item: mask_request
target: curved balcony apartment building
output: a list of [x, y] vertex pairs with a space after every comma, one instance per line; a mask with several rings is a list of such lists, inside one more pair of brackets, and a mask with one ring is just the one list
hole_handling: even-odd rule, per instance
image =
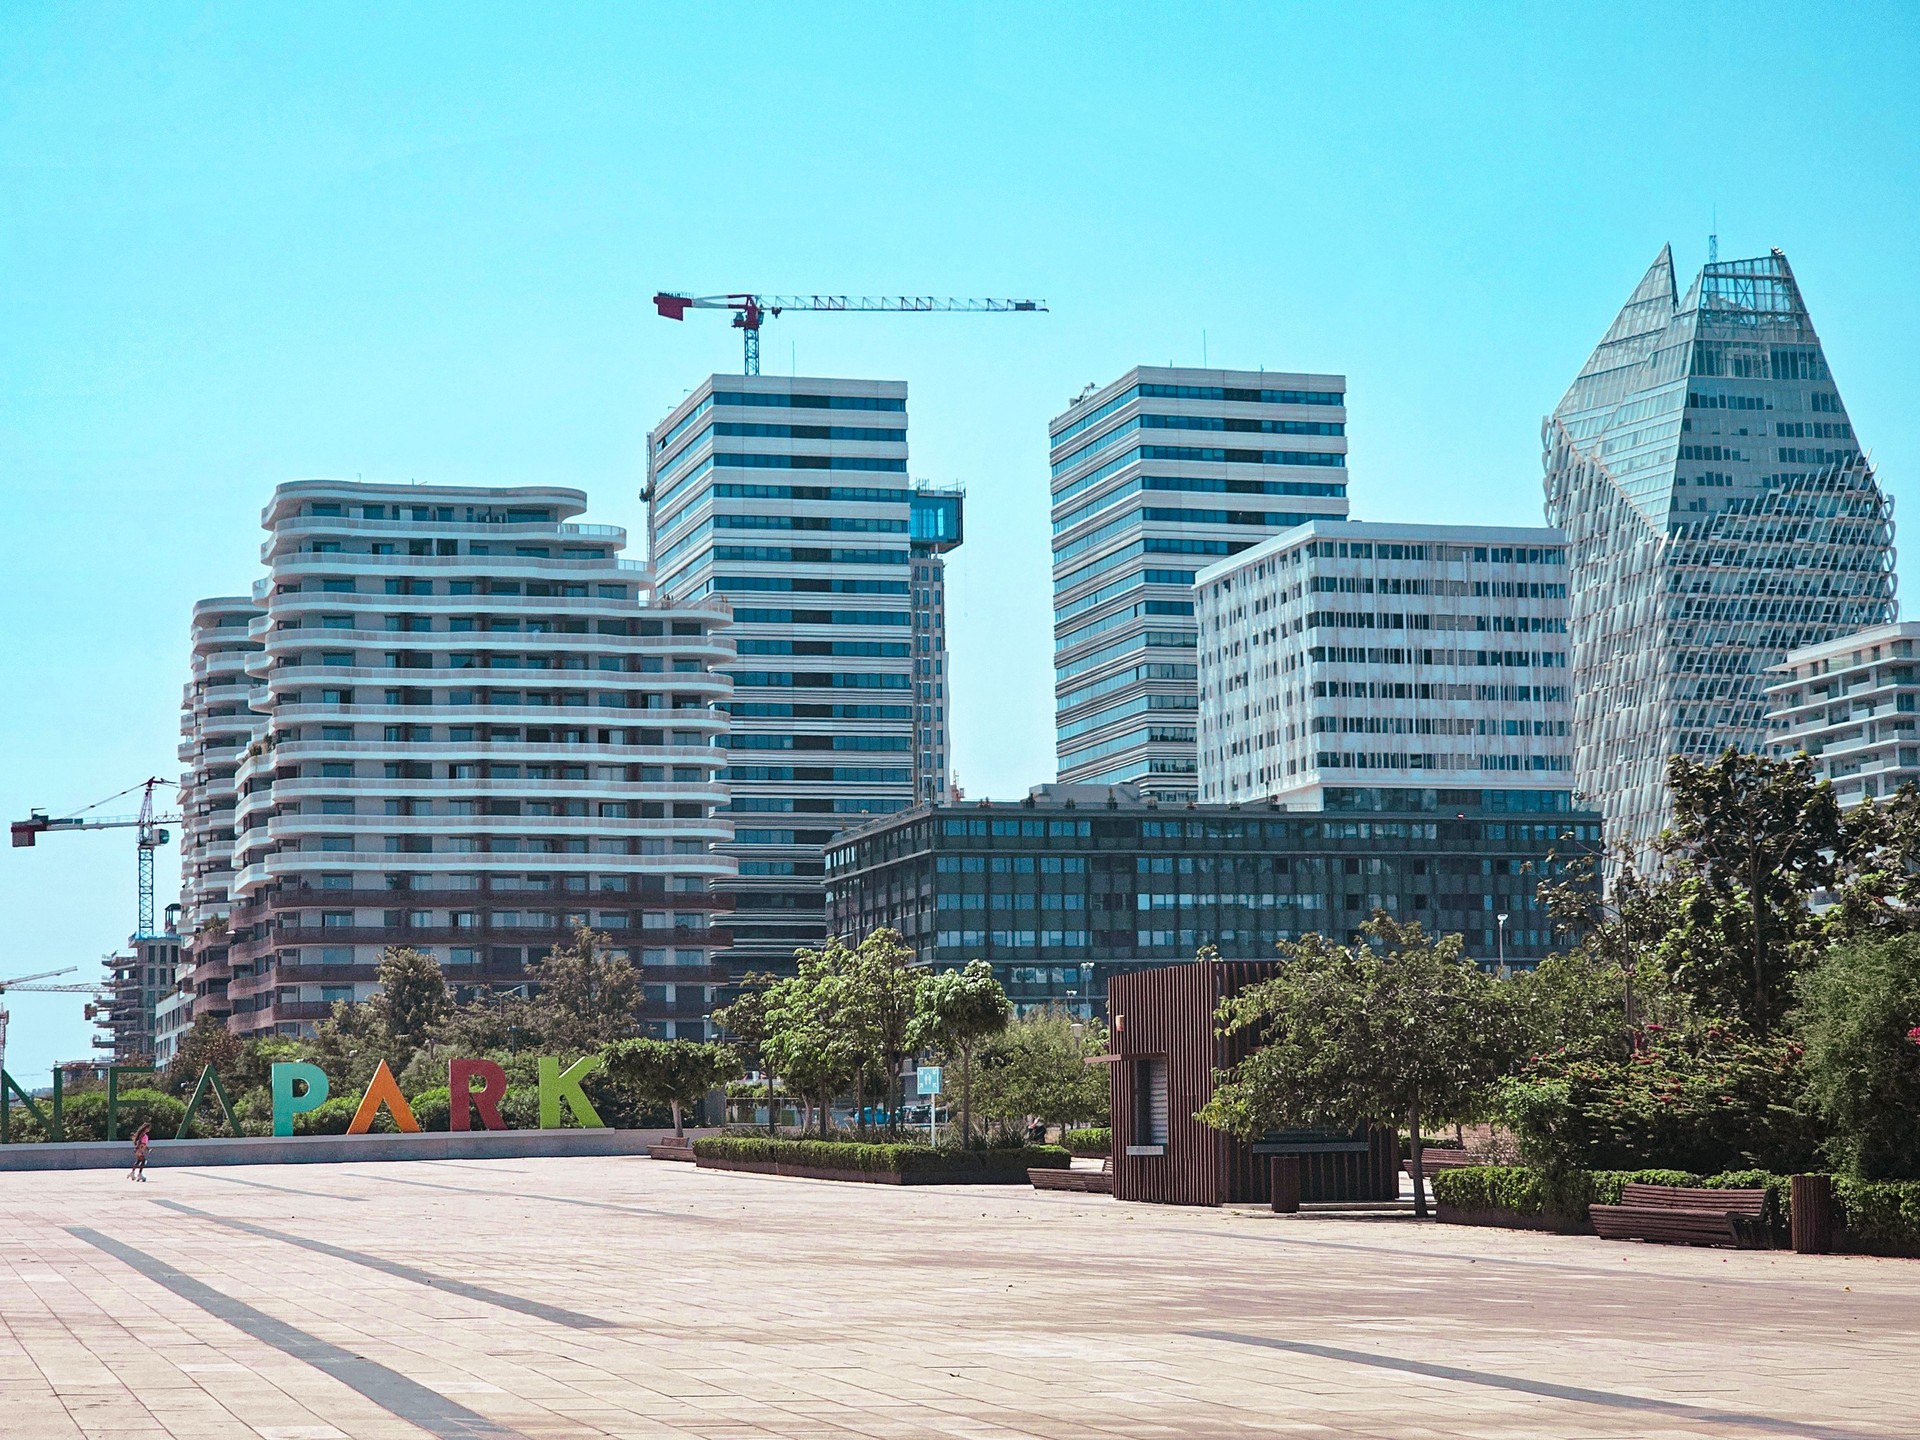
[[[263, 514], [265, 579], [256, 586], [251, 702], [265, 719], [235, 768], [225, 994], [195, 968], [209, 1014], [222, 1002], [237, 1033], [297, 1033], [325, 1015], [332, 1002], [371, 995], [381, 950], [401, 944], [432, 953], [458, 989], [522, 985], [529, 965], [581, 923], [607, 932], [645, 974], [649, 1030], [702, 1036], [713, 991], [712, 955], [730, 936], [712, 923], [735, 865], [713, 848], [732, 837], [719, 771], [732, 647], [725, 604], [653, 605], [650, 571], [621, 557], [623, 529], [570, 523], [586, 506], [581, 491], [555, 487], [476, 488], [303, 481], [280, 486]], [[217, 828], [203, 842], [210, 858], [221, 846]]]
[[156, 1056], [168, 1056], [196, 1015], [227, 1016], [227, 923], [232, 895], [237, 770], [247, 747], [266, 729], [266, 718], [250, 704], [255, 683], [247, 672], [247, 662], [262, 649], [253, 628], [264, 612], [250, 595], [204, 599], [192, 607], [190, 677], [184, 688], [178, 757], [184, 768], [179, 781], [182, 942], [177, 993], [163, 998], [155, 1009]]
[[1197, 790], [1196, 727], [1198, 700], [1194, 583], [1197, 572], [1289, 528], [1347, 516], [1345, 378], [1337, 375], [1138, 367], [1101, 389], [1090, 389], [1050, 423], [1056, 725], [1059, 778], [1062, 783], [1135, 783], [1146, 793], [1192, 797]]

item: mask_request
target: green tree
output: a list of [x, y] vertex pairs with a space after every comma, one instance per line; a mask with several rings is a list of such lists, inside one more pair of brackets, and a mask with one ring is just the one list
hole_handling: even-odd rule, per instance
[[821, 1137], [828, 1135], [832, 1097], [851, 1087], [868, 1060], [858, 1037], [842, 1018], [849, 1006], [845, 968], [846, 947], [835, 940], [822, 948], [796, 951], [796, 974], [777, 981], [765, 991], [766, 1057], [791, 1090], [817, 1109]]
[[982, 1042], [1006, 1029], [1012, 1018], [1013, 1008], [987, 961], [975, 959], [962, 968], [926, 977], [920, 987], [917, 1010], [907, 1039], [914, 1050], [931, 1047], [961, 1062], [961, 1143], [971, 1143], [972, 1064]]
[[609, 956], [610, 937], [581, 926], [567, 946], [554, 945], [545, 959], [530, 968], [529, 977], [537, 988], [532, 1012], [542, 1043], [551, 1049], [576, 1055], [598, 1050], [636, 1033], [643, 990], [640, 972], [624, 957]]
[[1827, 903], [1819, 917], [1825, 940], [1834, 945], [1861, 939], [1883, 939], [1920, 931], [1920, 793], [1910, 781], [1893, 795], [1877, 800], [1870, 798], [1842, 814], [1842, 838]]
[[1276, 1128], [1405, 1123], [1411, 1136], [1417, 1215], [1428, 1213], [1421, 1176], [1424, 1123], [1483, 1112], [1494, 1084], [1512, 1062], [1516, 1031], [1509, 991], [1464, 958], [1457, 934], [1434, 940], [1416, 923], [1403, 924], [1376, 910], [1352, 947], [1340, 947], [1316, 933], [1278, 947], [1287, 962], [1279, 974], [1221, 1002], [1218, 1018], [1223, 1035], [1251, 1032], [1258, 1048], [1216, 1078], [1214, 1096], [1198, 1116], [1207, 1124], [1250, 1140]]
[[617, 1042], [607, 1047], [605, 1073], [609, 1083], [641, 1102], [664, 1102], [671, 1107], [676, 1135], [684, 1135], [683, 1108], [696, 1102], [704, 1093], [741, 1073], [738, 1057], [729, 1046], [712, 1042], [635, 1038]]
[[438, 1048], [465, 1056], [512, 1054], [529, 1049], [541, 1049], [545, 1044], [544, 1014], [529, 999], [510, 991], [484, 990], [453, 1006], [435, 1036]]
[[[1570, 1021], [1582, 1026], [1582, 1036], [1604, 1049], [1634, 1050], [1646, 1022], [1674, 1023], [1683, 1017], [1674, 1009], [1678, 997], [1660, 961], [1658, 945], [1679, 923], [1671, 886], [1641, 874], [1624, 846], [1612, 852], [1612, 879], [1602, 887], [1600, 852], [1552, 852], [1548, 855], [1547, 876], [1537, 889], [1557, 938], [1574, 946], [1568, 958], [1585, 962], [1548, 971], [1542, 987], [1529, 987], [1528, 1003], [1548, 1006], [1543, 1018]], [[1607, 1008], [1599, 987], [1612, 984], [1618, 996], [1618, 1034], [1610, 1039], [1586, 1031], [1587, 1022], [1603, 1023]], [[1537, 1037], [1536, 1048], [1551, 1049], [1564, 1042], [1556, 1031]], [[1576, 1007], [1586, 1012], [1578, 1017], [1564, 1007]]]
[[245, 1042], [231, 1032], [222, 1018], [205, 1015], [196, 1018], [160, 1077], [161, 1089], [177, 1097], [185, 1095], [197, 1081], [205, 1066], [211, 1063], [227, 1083], [235, 1084], [247, 1050]]
[[1627, 1018], [1632, 979], [1599, 947], [1583, 946], [1570, 952], [1549, 956], [1531, 970], [1518, 972], [1505, 982], [1519, 1028], [1519, 1042], [1529, 1053], [1539, 1054], [1562, 1049], [1584, 1056], [1625, 1062], [1632, 1050]]
[[417, 1051], [431, 1043], [432, 1037], [451, 1011], [452, 1003], [443, 973], [433, 955], [407, 947], [387, 947], [382, 953], [375, 972], [380, 989], [367, 1001], [373, 1023], [387, 1039], [389, 1063], [398, 1074]]
[[1088, 1064], [1090, 1058], [1105, 1053], [1106, 1029], [1097, 1023], [1080, 1024], [1062, 1010], [1047, 1008], [1029, 1011], [982, 1045], [976, 1105], [982, 1115], [1009, 1131], [1024, 1133], [1028, 1123], [1067, 1125], [1104, 1123], [1109, 1111], [1109, 1079], [1106, 1066]]
[[913, 968], [913, 953], [897, 930], [879, 927], [839, 958], [841, 973], [845, 976], [843, 1022], [850, 1028], [865, 1063], [855, 1072], [856, 1104], [864, 1127], [865, 1081], [870, 1074], [879, 1081], [888, 1113], [888, 1130], [899, 1133], [901, 1063], [914, 1048], [909, 1040], [925, 975]]
[[777, 978], [766, 972], [749, 972], [742, 977], [742, 989], [730, 1004], [713, 1012], [713, 1022], [747, 1067], [759, 1069], [763, 1073], [767, 1091], [767, 1122], [770, 1136], [777, 1131], [776, 1084], [773, 1064], [768, 1053], [767, 992]]
[[1667, 861], [1676, 922], [1659, 944], [1667, 974], [1709, 1008], [1737, 1016], [1762, 1038], [1785, 1016], [1794, 974], [1818, 952], [1819, 926], [1809, 907], [1809, 898], [1835, 880], [1835, 857], [1842, 852], [1842, 817], [1829, 785], [1817, 779], [1808, 756], [1774, 759], [1729, 749], [1711, 763], [1671, 757], [1667, 775], [1675, 815], [1656, 845]]
[[1832, 1158], [1852, 1173], [1868, 1179], [1920, 1179], [1920, 936], [1906, 935], [1880, 941], [1860, 941], [1834, 949], [1799, 979], [1800, 1004], [1794, 1018], [1805, 1050], [1802, 1066], [1809, 1100], [1828, 1128], [1827, 1148]]
[[372, 1005], [365, 1002], [335, 1001], [328, 1015], [317, 1023], [311, 1045], [311, 1059], [326, 1072], [334, 1097], [362, 1089], [370, 1080], [381, 1059], [389, 1059], [391, 1039]]

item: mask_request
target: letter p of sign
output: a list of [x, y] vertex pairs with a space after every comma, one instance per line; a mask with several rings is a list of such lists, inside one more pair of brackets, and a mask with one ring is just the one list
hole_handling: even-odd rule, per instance
[[[305, 1062], [276, 1062], [271, 1066], [270, 1079], [272, 1102], [273, 1132], [275, 1136], [292, 1136], [294, 1115], [317, 1109], [328, 1098], [329, 1082], [324, 1072], [316, 1065]], [[305, 1087], [299, 1094], [294, 1093], [296, 1083]]]

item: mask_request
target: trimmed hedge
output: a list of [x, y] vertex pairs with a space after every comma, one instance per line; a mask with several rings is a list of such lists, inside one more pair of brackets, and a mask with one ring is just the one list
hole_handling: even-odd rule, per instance
[[1872, 1253], [1914, 1257], [1920, 1257], [1920, 1181], [1867, 1181], [1835, 1176], [1833, 1185], [1845, 1230], [1843, 1238], [1847, 1248]]
[[1070, 1152], [1057, 1146], [1031, 1146], [983, 1150], [957, 1150], [907, 1144], [876, 1144], [736, 1136], [716, 1136], [694, 1140], [695, 1156], [719, 1161], [773, 1163], [840, 1171], [877, 1174], [940, 1174], [1025, 1172], [1029, 1168], [1069, 1168]]
[[1523, 1167], [1472, 1166], [1443, 1168], [1430, 1177], [1436, 1203], [1470, 1211], [1509, 1211], [1521, 1216], [1544, 1217], [1584, 1224], [1589, 1204], [1618, 1204], [1626, 1184], [1633, 1183], [1681, 1187], [1768, 1188], [1770, 1209], [1785, 1217], [1787, 1179], [1758, 1172], [1736, 1172], [1704, 1178], [1685, 1171], [1662, 1169], [1627, 1171], [1575, 1171], [1559, 1176]]
[[[1671, 1170], [1576, 1172], [1558, 1178], [1524, 1167], [1461, 1167], [1442, 1170], [1431, 1177], [1436, 1202], [1462, 1212], [1505, 1212], [1516, 1217], [1584, 1224], [1589, 1204], [1618, 1204], [1625, 1184], [1634, 1183], [1721, 1189], [1761, 1189], [1767, 1192], [1761, 1219], [1777, 1240], [1784, 1243], [1791, 1223], [1791, 1177], [1763, 1171], [1736, 1171], [1706, 1176]], [[1840, 1230], [1835, 1239], [1837, 1249], [1920, 1258], [1920, 1181], [1865, 1181], [1837, 1175], [1832, 1180]]]
[[1062, 1137], [1062, 1144], [1073, 1156], [1104, 1158], [1112, 1153], [1112, 1130], [1104, 1127], [1066, 1131]]

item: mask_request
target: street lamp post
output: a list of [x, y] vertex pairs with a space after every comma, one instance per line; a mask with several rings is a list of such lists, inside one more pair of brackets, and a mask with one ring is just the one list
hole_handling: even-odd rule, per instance
[[1507, 969], [1504, 954], [1504, 935], [1505, 927], [1509, 917], [1508, 913], [1502, 912], [1497, 915], [1498, 953], [1498, 973], [1502, 979], [1507, 978]]

